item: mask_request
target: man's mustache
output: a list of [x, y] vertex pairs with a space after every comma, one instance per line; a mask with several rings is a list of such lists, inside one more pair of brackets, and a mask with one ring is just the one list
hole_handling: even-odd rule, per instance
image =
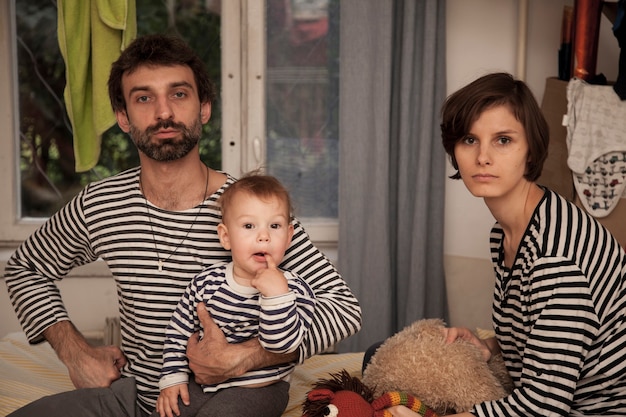
[[186, 131], [186, 126], [182, 123], [177, 123], [172, 120], [168, 119], [169, 120], [164, 120], [160, 121], [153, 125], [146, 127], [146, 134], [152, 134], [162, 129], [167, 129], [174, 128], [182, 131]]

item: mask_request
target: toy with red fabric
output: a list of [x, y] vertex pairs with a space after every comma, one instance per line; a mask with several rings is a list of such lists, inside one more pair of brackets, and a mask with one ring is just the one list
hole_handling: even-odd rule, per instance
[[388, 392], [375, 399], [372, 390], [368, 387], [357, 377], [352, 377], [347, 371], [343, 370], [335, 374], [331, 374], [329, 379], [323, 379], [317, 382], [315, 386], [308, 394], [303, 406], [303, 417], [391, 417], [392, 415], [387, 409], [393, 406], [402, 405], [425, 417], [438, 417], [436, 413], [422, 403], [416, 398], [408, 394], [397, 392]]

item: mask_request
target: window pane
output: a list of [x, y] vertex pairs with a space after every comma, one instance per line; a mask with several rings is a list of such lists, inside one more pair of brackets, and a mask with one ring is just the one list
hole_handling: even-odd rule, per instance
[[[57, 36], [57, 15], [56, 2], [49, 0], [20, 0], [15, 2], [17, 37], [20, 127], [19, 147], [20, 153], [20, 186], [21, 217], [48, 217], [71, 198], [90, 181], [109, 176], [139, 164], [136, 149], [128, 137], [116, 125], [103, 135], [101, 155], [98, 165], [88, 172], [78, 173], [74, 172], [74, 161], [71, 126], [66, 114], [63, 96], [65, 84], [65, 65], [59, 50]], [[221, 74], [220, 23], [220, 0], [193, 0], [179, 1], [137, 0], [138, 35], [153, 33], [176, 33], [183, 37], [200, 55], [207, 64], [207, 68], [219, 91]], [[214, 103], [211, 122], [204, 127], [204, 134], [200, 145], [202, 158], [209, 166], [221, 169], [221, 111], [219, 103]]]
[[338, 0], [267, 0], [267, 87], [266, 91], [267, 109], [267, 172], [276, 176], [288, 187], [292, 195], [297, 216], [308, 220], [335, 221], [338, 215], [338, 124], [339, 62], [339, 9]]

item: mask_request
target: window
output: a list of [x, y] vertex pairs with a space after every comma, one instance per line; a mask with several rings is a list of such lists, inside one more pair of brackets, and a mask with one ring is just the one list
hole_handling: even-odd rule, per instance
[[[138, 34], [173, 31], [184, 37], [204, 59], [212, 77], [221, 89], [221, 98], [213, 109], [211, 120], [205, 127], [201, 148], [202, 158], [209, 165], [236, 175], [261, 167], [284, 182], [292, 192], [298, 217], [302, 219], [313, 239], [319, 242], [337, 242], [338, 134], [338, 0], [231, 0], [224, 2], [205, 0], [169, 1], [137, 0]], [[6, 196], [0, 204], [0, 241], [21, 241], [88, 182], [139, 164], [136, 151], [131, 141], [115, 125], [104, 135], [100, 161], [94, 169], [84, 173], [74, 173], [71, 129], [63, 106], [64, 64], [59, 52], [56, 34], [56, 3], [49, 0], [6, 0], [1, 3], [0, 21], [5, 41], [0, 47], [0, 89], [9, 92], [0, 98], [0, 113], [8, 135], [16, 141], [5, 140], [0, 144], [2, 183]]]

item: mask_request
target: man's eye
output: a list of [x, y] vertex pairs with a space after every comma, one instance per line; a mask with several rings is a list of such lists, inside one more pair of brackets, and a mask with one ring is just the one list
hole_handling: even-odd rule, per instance
[[174, 96], [177, 98], [182, 98], [186, 97], [186, 93], [181, 91], [179, 92], [174, 93]]
[[149, 99], [149, 97], [147, 96], [139, 96], [136, 101], [142, 103], [147, 102]]

